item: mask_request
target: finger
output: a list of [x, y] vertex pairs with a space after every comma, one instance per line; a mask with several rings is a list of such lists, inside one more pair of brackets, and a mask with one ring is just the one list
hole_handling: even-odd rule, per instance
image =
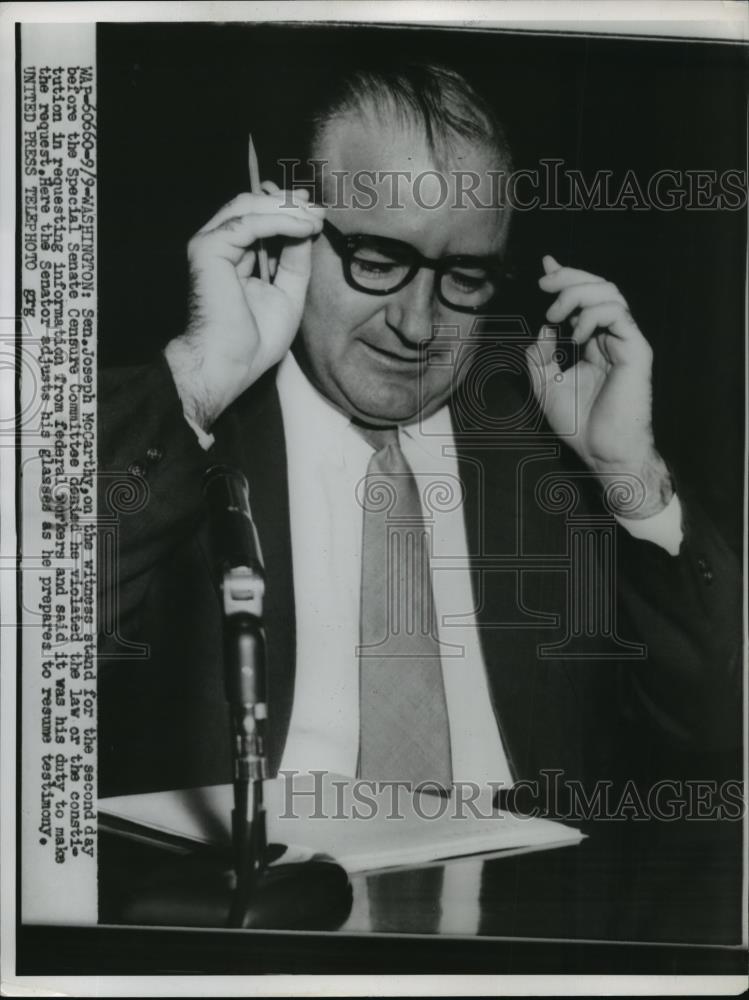
[[314, 217], [320, 214], [320, 209], [313, 206], [308, 206], [304, 204], [294, 204], [286, 198], [286, 192], [282, 192], [272, 195], [250, 195], [240, 201], [234, 206], [226, 206], [198, 231], [205, 234], [216, 229], [231, 219], [255, 213], [259, 214], [280, 213]]
[[[304, 203], [308, 203], [310, 199], [310, 192], [305, 188], [286, 189], [292, 194], [296, 204]], [[273, 194], [280, 192], [282, 190], [276, 183], [271, 180], [265, 180], [261, 182], [261, 190], [266, 193]]]
[[602, 355], [611, 363], [640, 361], [644, 364], [649, 364], [652, 358], [652, 351], [648, 343], [628, 310], [619, 303], [611, 302], [589, 307], [580, 313], [579, 321], [572, 337], [573, 341], [581, 345], [586, 343], [598, 329], [605, 330], [610, 336], [602, 339], [599, 345]]
[[[219, 209], [212, 218], [202, 226], [199, 232], [206, 232], [216, 228], [228, 219], [248, 214], [254, 211], [267, 212], [273, 207], [278, 209], [282, 208], [286, 210], [305, 209], [306, 205], [304, 201], [297, 198], [297, 193], [293, 191], [277, 189], [276, 191], [260, 194], [254, 194], [246, 192], [240, 194]], [[264, 182], [271, 186], [274, 182]]]
[[542, 258], [542, 264], [546, 275], [550, 274], [558, 270], [561, 266], [552, 255], [544, 255]]
[[537, 395], [549, 379], [561, 374], [560, 362], [562, 357], [557, 344], [557, 332], [553, 327], [542, 326], [537, 337], [526, 350], [526, 358], [530, 377], [535, 391]]
[[216, 233], [227, 232], [241, 223], [248, 222], [253, 219], [262, 220], [264, 227], [276, 220], [279, 225], [283, 225], [283, 220], [290, 219], [314, 226], [318, 225], [318, 218], [316, 214], [304, 208], [292, 207], [285, 209], [268, 205], [263, 206], [248, 213], [228, 217], [213, 228], [201, 230], [196, 236], [201, 237], [206, 237]]
[[595, 366], [605, 373], [607, 373], [614, 362], [611, 351], [604, 340], [615, 341], [613, 337], [606, 338], [593, 336], [588, 339], [582, 349], [582, 358], [587, 362]]
[[[303, 188], [295, 188], [293, 189], [288, 189], [288, 193], [292, 196], [294, 204], [298, 207], [302, 207], [309, 204], [310, 198], [309, 192]], [[261, 182], [261, 190], [269, 194], [276, 194], [282, 190], [274, 181], [268, 180]], [[289, 199], [285, 199], [282, 203], [284, 207], [288, 206]]]
[[572, 285], [563, 289], [548, 309], [546, 313], [546, 319], [551, 323], [561, 323], [576, 309], [581, 309], [604, 302], [618, 302], [626, 307], [626, 301], [614, 284], [607, 282], [595, 282]]
[[566, 286], [583, 283], [597, 283], [606, 281], [604, 277], [579, 269], [559, 266], [555, 267], [547, 266], [546, 261], [552, 261], [556, 264], [554, 258], [547, 256], [543, 258], [545, 274], [539, 278], [539, 285], [544, 291], [551, 292], [559, 291]]
[[284, 246], [278, 258], [274, 281], [275, 286], [296, 301], [305, 295], [311, 271], [311, 255], [312, 243], [310, 239], [291, 241]]
[[[253, 194], [249, 192], [242, 192], [225, 204], [200, 228], [199, 232], [204, 232], [215, 228], [229, 218], [248, 213], [262, 204], [269, 204], [265, 200], [271, 196], [264, 194]], [[282, 200], [282, 196], [278, 194], [271, 203], [280, 204]]]
[[237, 265], [237, 274], [239, 278], [245, 280], [251, 277], [254, 272], [256, 261], [256, 255], [255, 251], [251, 249], [247, 249], [242, 255]]
[[211, 258], [221, 258], [231, 261], [234, 265], [238, 264], [248, 247], [258, 240], [276, 236], [283, 236], [305, 240], [322, 229], [322, 220], [311, 215], [290, 211], [264, 214], [254, 213], [230, 219], [209, 232], [196, 235], [188, 244], [188, 255], [192, 261], [207, 260]]

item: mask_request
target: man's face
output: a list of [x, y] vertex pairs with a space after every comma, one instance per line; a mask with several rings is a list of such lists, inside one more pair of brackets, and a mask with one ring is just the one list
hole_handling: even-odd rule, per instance
[[[439, 339], [468, 339], [476, 316], [449, 309], [435, 295], [435, 271], [422, 267], [410, 283], [398, 291], [382, 296], [368, 294], [347, 285], [341, 259], [323, 234], [312, 249], [312, 272], [295, 352], [316, 387], [339, 409], [370, 424], [407, 423], [436, 411], [447, 399], [454, 387], [452, 364], [434, 364]], [[442, 171], [448, 190], [432, 175], [415, 188], [412, 179], [422, 172], [437, 170], [423, 137], [402, 126], [385, 125], [373, 116], [343, 118], [331, 124], [316, 155], [327, 160], [327, 172], [343, 171], [345, 180], [333, 197], [329, 193], [327, 219], [346, 235], [363, 233], [403, 241], [433, 260], [449, 255], [500, 256], [507, 240], [508, 213], [499, 209], [476, 207], [465, 196], [456, 203], [454, 170], [474, 171], [483, 178], [498, 165], [486, 151], [466, 145], [455, 148], [449, 169]], [[393, 208], [393, 177], [384, 177], [376, 184], [368, 173], [365, 183], [377, 193], [373, 208], [353, 206], [351, 180], [358, 171], [396, 171], [409, 171], [396, 190], [401, 208]], [[482, 205], [491, 204], [489, 180], [484, 178], [475, 195]], [[359, 201], [368, 205], [371, 197], [359, 194]], [[428, 359], [424, 341], [431, 341]]]

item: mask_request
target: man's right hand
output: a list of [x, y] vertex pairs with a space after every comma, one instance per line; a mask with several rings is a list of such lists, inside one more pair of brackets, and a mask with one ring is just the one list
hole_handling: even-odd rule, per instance
[[[300, 323], [310, 272], [312, 238], [321, 231], [324, 209], [308, 205], [307, 191], [282, 191], [267, 183], [262, 186], [269, 194], [240, 194], [220, 210], [190, 241], [187, 248], [191, 275], [190, 316], [186, 332], [170, 341], [164, 352], [176, 384], [186, 416], [207, 431], [228, 405], [287, 353]], [[272, 283], [252, 276], [256, 260], [256, 241], [273, 237], [286, 238], [278, 260], [271, 263]]]

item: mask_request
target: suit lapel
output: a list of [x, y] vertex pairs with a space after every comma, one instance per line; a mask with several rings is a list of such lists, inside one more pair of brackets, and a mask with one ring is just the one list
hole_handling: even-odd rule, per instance
[[[541, 709], [561, 681], [548, 662], [540, 662], [537, 653], [538, 642], [547, 637], [529, 606], [542, 613], [559, 603], [554, 591], [558, 574], [547, 574], [541, 594], [536, 593], [533, 580], [511, 568], [493, 569], [485, 563], [494, 556], [521, 555], [529, 538], [545, 537], [538, 510], [527, 482], [540, 466], [535, 457], [548, 456], [541, 464], [549, 461], [549, 447], [540, 445], [528, 433], [498, 437], [489, 424], [487, 430], [461, 435], [454, 410], [454, 424], [460, 478], [465, 488], [464, 511], [477, 623], [495, 717], [512, 772], [516, 779], [534, 773], [538, 761], [549, 758], [549, 745], [555, 743], [555, 734], [546, 730]], [[475, 566], [477, 556], [486, 560], [482, 568]], [[516, 391], [508, 383], [507, 396]]]
[[464, 514], [469, 558], [472, 566], [471, 579], [480, 642], [486, 667], [492, 706], [513, 776], [518, 777], [517, 749], [513, 737], [510, 712], [516, 702], [515, 679], [511, 669], [507, 669], [510, 655], [507, 630], [495, 628], [498, 609], [492, 595], [497, 582], [496, 575], [476, 565], [476, 558], [512, 550], [513, 539], [507, 536], [507, 530], [515, 520], [502, 515], [498, 508], [512, 506], [512, 497], [508, 492], [513, 486], [513, 475], [505, 479], [495, 468], [497, 453], [460, 439], [456, 434], [459, 474], [464, 487]]

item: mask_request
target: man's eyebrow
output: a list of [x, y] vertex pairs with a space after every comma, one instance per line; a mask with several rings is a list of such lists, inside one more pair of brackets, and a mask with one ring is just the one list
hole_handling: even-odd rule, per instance
[[405, 240], [390, 236], [386, 236], [379, 233], [357, 231], [343, 234], [346, 238], [369, 239], [404, 249], [429, 259], [448, 260], [458, 258], [502, 264], [506, 256], [499, 252], [482, 253], [463, 251], [440, 255], [440, 258], [430, 258], [419, 251], [417, 247]]

